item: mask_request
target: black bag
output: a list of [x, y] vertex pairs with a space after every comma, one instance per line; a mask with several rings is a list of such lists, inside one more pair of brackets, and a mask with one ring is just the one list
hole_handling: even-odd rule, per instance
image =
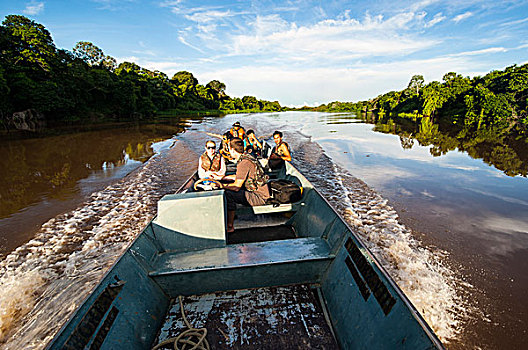
[[291, 181], [283, 179], [278, 179], [269, 181], [268, 183], [272, 197], [268, 200], [268, 204], [272, 204], [276, 205], [289, 203], [293, 203], [299, 201], [302, 197], [302, 189], [295, 183]]

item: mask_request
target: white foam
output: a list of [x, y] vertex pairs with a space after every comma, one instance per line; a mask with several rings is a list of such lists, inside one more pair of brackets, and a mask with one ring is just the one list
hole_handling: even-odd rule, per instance
[[158, 158], [154, 157], [142, 167], [130, 174], [126, 178], [102, 191], [92, 194], [89, 200], [73, 211], [50, 220], [42, 226], [40, 230], [32, 240], [18, 248], [0, 262], [0, 341], [3, 349], [39, 349], [45, 346], [102, 277], [106, 271], [155, 214], [157, 200], [161, 197], [160, 187], [163, 183], [160, 174], [165, 167]]
[[442, 262], [448, 253], [439, 250], [423, 247], [420, 242], [413, 237], [409, 229], [398, 221], [398, 215], [387, 201], [361, 181], [334, 167], [345, 194], [344, 205], [340, 205], [343, 216], [362, 238], [362, 240], [387, 271], [442, 341], [446, 343], [456, 338], [462, 329], [464, 310], [470, 307], [459, 292], [461, 284], [466, 289], [471, 289], [472, 286], [456, 278], [454, 272]]

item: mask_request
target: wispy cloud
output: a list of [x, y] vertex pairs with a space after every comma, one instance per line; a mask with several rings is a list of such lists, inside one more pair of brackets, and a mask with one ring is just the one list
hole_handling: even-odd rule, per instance
[[445, 20], [447, 16], [443, 16], [442, 13], [439, 13], [435, 15], [433, 19], [425, 23], [424, 27], [427, 28], [429, 28]]
[[179, 41], [183, 44], [201, 53], [205, 53], [202, 49], [187, 42], [185, 38], [181, 35], [179, 35], [178, 38]]
[[520, 24], [522, 24], [528, 22], [528, 18], [523, 18], [525, 19], [522, 19], [514, 21], [509, 21], [500, 24], [501, 27], [510, 26], [516, 26]]
[[45, 4], [44, 2], [39, 2], [33, 1], [28, 4], [27, 4], [25, 9], [22, 11], [24, 14], [31, 15], [37, 15], [41, 13], [44, 10]]
[[[354, 101], [371, 98], [382, 92], [404, 88], [413, 74], [423, 74], [427, 80], [440, 80], [446, 72], [455, 71], [464, 75], [480, 75], [489, 71], [490, 59], [493, 55], [514, 50], [503, 39], [493, 42], [497, 36], [476, 36], [466, 45], [462, 45], [456, 32], [446, 30], [445, 22], [458, 23], [476, 15], [484, 16], [486, 8], [493, 5], [497, 9], [502, 8], [488, 0], [471, 0], [463, 4], [453, 0], [425, 0], [417, 2], [405, 1], [403, 5], [377, 6], [364, 6], [360, 12], [355, 6], [341, 6], [340, 12], [324, 3], [292, 1], [280, 4], [255, 2], [248, 6], [237, 4], [174, 1], [165, 0], [159, 4], [169, 9], [176, 19], [173, 23], [178, 32], [176, 36], [181, 44], [182, 53], [192, 47], [189, 59], [180, 62], [202, 82], [217, 78], [225, 82], [231, 95], [251, 94], [270, 100], [280, 99], [283, 103], [300, 104], [306, 101], [322, 101], [341, 100]], [[167, 61], [166, 66], [171, 74], [183, 68]], [[325, 87], [321, 81], [333, 82]]]
[[468, 11], [462, 14], [455, 16], [452, 20], [457, 23], [470, 17], [473, 16], [473, 13]]
[[201, 11], [195, 12], [191, 14], [185, 15], [188, 20], [199, 23], [208, 23], [216, 21], [220, 19], [224, 19], [225, 17], [229, 17], [235, 15], [230, 11], [208, 10], [206, 11]]
[[427, 7], [435, 3], [441, 2], [441, 0], [423, 0], [421, 1], [412, 3], [410, 7], [410, 10], [414, 12], [425, 9]]
[[162, 1], [159, 5], [162, 7], [177, 7], [181, 2], [182, 4], [182, 0], [164, 0], [166, 1]]
[[487, 54], [494, 53], [505, 52], [509, 51], [506, 48], [502, 47], [491, 47], [493, 48], [481, 49], [482, 50], [469, 51], [453, 54], [450, 56], [471, 56]]
[[439, 40], [416, 37], [409, 29], [421, 22], [422, 16], [411, 13], [402, 13], [385, 19], [381, 16], [371, 16], [367, 14], [362, 21], [348, 17], [346, 13], [341, 19], [327, 19], [311, 25], [301, 26], [285, 21], [279, 15], [259, 16], [248, 24], [248, 34], [233, 34], [230, 39], [229, 55], [261, 55], [270, 54], [276, 59], [294, 60], [296, 58], [304, 62], [322, 59], [331, 62], [385, 55], [406, 55], [439, 44]]

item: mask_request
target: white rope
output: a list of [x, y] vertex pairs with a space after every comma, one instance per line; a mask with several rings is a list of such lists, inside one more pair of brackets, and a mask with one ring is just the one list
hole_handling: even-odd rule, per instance
[[207, 329], [203, 328], [197, 329], [192, 327], [185, 316], [182, 298], [183, 297], [179, 296], [179, 300], [181, 311], [182, 316], [185, 324], [188, 329], [183, 331], [176, 337], [165, 340], [154, 347], [152, 350], [156, 350], [166, 345], [173, 343], [175, 350], [210, 350], [209, 344], [206, 338], [207, 333]]

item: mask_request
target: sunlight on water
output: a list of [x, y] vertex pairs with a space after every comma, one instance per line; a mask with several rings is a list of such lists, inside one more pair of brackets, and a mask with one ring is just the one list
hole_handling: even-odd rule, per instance
[[[463, 328], [464, 321], [462, 316], [469, 307], [464, 300], [462, 290], [472, 288], [469, 284], [457, 279], [455, 272], [443, 263], [446, 253], [422, 246], [420, 242], [413, 238], [410, 231], [398, 221], [398, 214], [388, 205], [388, 201], [371, 189], [362, 181], [352, 176], [349, 172], [335, 164], [325, 154], [318, 144], [303, 140], [296, 146], [294, 165], [302, 171], [345, 219], [406, 295], [442, 341], [446, 343], [455, 338]], [[297, 133], [295, 138], [299, 140], [303, 137]], [[293, 130], [291, 136], [295, 135]]]
[[82, 302], [108, 269], [155, 214], [157, 200], [163, 195], [175, 190], [195, 169], [198, 155], [202, 152], [205, 140], [209, 138], [203, 131], [219, 133], [227, 129], [236, 120], [243, 120], [246, 129], [253, 128], [261, 135], [270, 135], [276, 129], [284, 131], [286, 140], [293, 150], [294, 164], [318, 189], [347, 221], [408, 297], [442, 341], [448, 342], [464, 329], [464, 315], [468, 314], [468, 307], [464, 294], [473, 289], [471, 285], [459, 279], [453, 268], [444, 263], [447, 254], [437, 249], [423, 246], [399, 220], [398, 215], [385, 199], [333, 161], [317, 143], [312, 141], [312, 136], [299, 133], [303, 119], [296, 118], [297, 122], [288, 121], [289, 114], [272, 114], [265, 118], [261, 115], [233, 116], [194, 124], [191, 131], [177, 137], [177, 142], [170, 150], [164, 143], [162, 153], [150, 160], [122, 180], [92, 195], [89, 200], [75, 210], [49, 220], [32, 240], [12, 252], [0, 264], [0, 282], [2, 286], [0, 297], [0, 340], [5, 349], [35, 349], [44, 347], [73, 312]]

